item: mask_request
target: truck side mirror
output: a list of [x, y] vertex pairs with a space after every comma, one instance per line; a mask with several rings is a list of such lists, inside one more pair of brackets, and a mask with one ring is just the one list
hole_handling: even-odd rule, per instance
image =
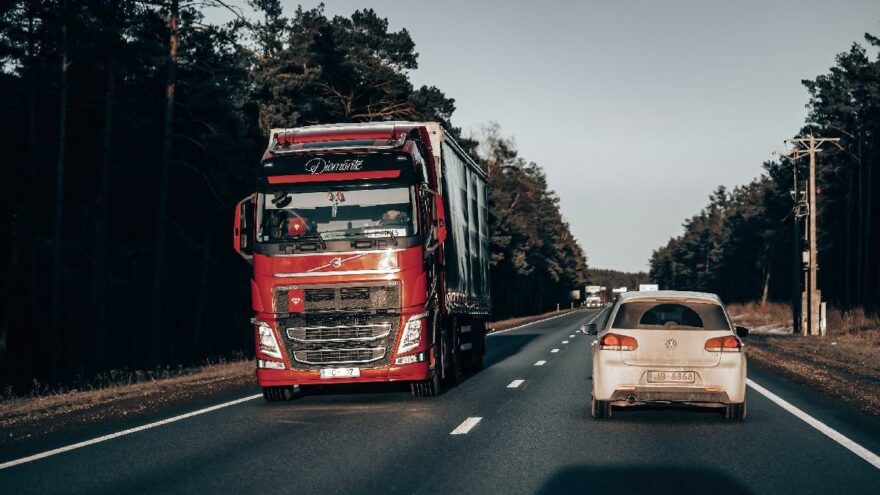
[[253, 197], [249, 196], [237, 203], [235, 210], [233, 240], [233, 247], [238, 254], [242, 256], [245, 260], [251, 261], [253, 257], [253, 244], [255, 240], [255, 229], [252, 227], [255, 221]]
[[447, 230], [445, 222], [445, 212], [443, 207], [443, 203], [442, 199], [439, 194], [435, 195], [437, 217], [437, 239], [440, 243], [444, 242], [447, 236]]

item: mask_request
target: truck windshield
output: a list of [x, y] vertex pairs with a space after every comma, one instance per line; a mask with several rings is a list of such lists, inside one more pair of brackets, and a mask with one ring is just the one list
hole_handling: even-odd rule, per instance
[[258, 242], [277, 242], [313, 238], [320, 234], [322, 241], [353, 237], [403, 237], [417, 234], [417, 225], [413, 213], [414, 196], [411, 188], [394, 185], [390, 186], [350, 187], [330, 187], [326, 189], [297, 190], [290, 188], [258, 194]]

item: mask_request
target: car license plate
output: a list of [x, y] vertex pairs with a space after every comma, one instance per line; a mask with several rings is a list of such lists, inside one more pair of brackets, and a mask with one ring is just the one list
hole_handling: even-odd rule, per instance
[[320, 378], [339, 378], [360, 377], [360, 368], [324, 368], [320, 370]]
[[671, 371], [648, 371], [648, 383], [695, 383], [695, 372]]

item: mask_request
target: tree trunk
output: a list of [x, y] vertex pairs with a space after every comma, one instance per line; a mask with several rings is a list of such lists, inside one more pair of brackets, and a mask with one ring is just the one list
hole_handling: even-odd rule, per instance
[[208, 311], [210, 272], [210, 235], [206, 232], [204, 236], [199, 285], [198, 293], [196, 295], [196, 311], [193, 332], [192, 352], [197, 356], [202, 356], [206, 354], [201, 352], [201, 338], [204, 326], [204, 316]]
[[60, 330], [58, 326], [59, 316], [59, 295], [61, 279], [61, 265], [63, 221], [63, 209], [66, 129], [67, 121], [67, 96], [68, 87], [67, 72], [68, 68], [67, 53], [67, 0], [62, 1], [61, 23], [60, 52], [61, 61], [60, 66], [60, 82], [58, 135], [58, 148], [56, 170], [55, 219], [54, 223], [52, 263], [52, 275], [50, 301], [51, 360], [51, 365], [53, 378], [57, 378], [60, 355]]
[[[873, 203], [872, 198], [873, 183], [872, 174], [873, 164], [871, 159], [866, 160], [865, 175], [866, 190], [864, 220], [864, 241], [865, 245], [863, 253], [864, 258], [863, 267], [864, 271], [859, 274], [862, 287], [861, 291], [862, 295], [861, 305], [864, 307], [870, 305], [872, 306], [876, 304], [872, 301], [869, 285], [870, 274], [874, 272], [871, 270], [875, 255], [873, 248], [872, 234]], [[873, 158], [873, 153], [869, 152], [871, 158]], [[873, 146], [869, 149], [874, 150]]]
[[158, 190], [158, 199], [156, 221], [156, 241], [153, 274], [151, 317], [151, 332], [150, 347], [153, 364], [160, 364], [162, 360], [163, 322], [163, 303], [162, 290], [164, 283], [164, 273], [166, 249], [166, 228], [169, 186], [169, 177], [172, 158], [173, 116], [175, 93], [177, 56], [179, 43], [178, 18], [178, 0], [172, 0], [168, 19], [169, 35], [169, 49], [167, 63], [167, 70], [162, 149]]
[[92, 330], [96, 338], [93, 343], [94, 355], [93, 366], [98, 369], [103, 368], [107, 343], [114, 340], [107, 330], [113, 327], [107, 325], [107, 316], [109, 285], [108, 237], [110, 221], [110, 187], [112, 175], [112, 156], [113, 122], [116, 85], [117, 63], [115, 56], [111, 56], [107, 63], [107, 77], [105, 97], [105, 113], [103, 134], [102, 167], [97, 207], [97, 213], [95, 225], [94, 256], [92, 283]]
[[853, 166], [847, 167], [847, 186], [846, 213], [845, 224], [846, 222], [845, 256], [844, 281], [842, 299], [843, 297], [844, 307], [851, 307], [852, 303], [853, 265], [853, 259], [856, 255], [854, 248], [853, 237], [853, 207], [855, 192]]

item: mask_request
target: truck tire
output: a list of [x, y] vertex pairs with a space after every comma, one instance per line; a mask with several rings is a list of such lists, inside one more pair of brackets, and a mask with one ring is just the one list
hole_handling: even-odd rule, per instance
[[601, 401], [597, 400], [591, 396], [591, 416], [596, 419], [606, 419], [612, 417], [612, 407], [610, 401]]
[[453, 387], [459, 384], [462, 378], [462, 373], [461, 352], [459, 348], [459, 340], [457, 334], [457, 321], [453, 320], [451, 324], [452, 328], [451, 334], [446, 336], [443, 342], [443, 351], [441, 354], [444, 361], [443, 369], [445, 370], [444, 380], [447, 387]]
[[436, 369], [430, 378], [420, 381], [410, 383], [412, 396], [419, 397], [434, 397], [440, 394], [441, 387], [440, 374]]
[[267, 402], [279, 402], [292, 400], [294, 396], [294, 388], [289, 386], [284, 386], [280, 387], [265, 387], [262, 389], [264, 398]]
[[470, 362], [467, 371], [475, 373], [483, 369], [484, 365], [485, 348], [486, 344], [485, 326], [485, 322], [477, 322], [475, 326], [476, 328], [477, 335], [472, 343], [472, 349], [470, 355]]
[[746, 402], [731, 404], [727, 404], [724, 409], [724, 415], [726, 420], [742, 421], [745, 419], [747, 410], [746, 407]]

